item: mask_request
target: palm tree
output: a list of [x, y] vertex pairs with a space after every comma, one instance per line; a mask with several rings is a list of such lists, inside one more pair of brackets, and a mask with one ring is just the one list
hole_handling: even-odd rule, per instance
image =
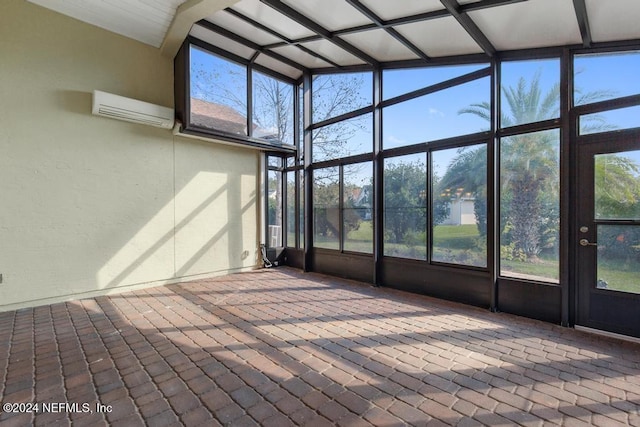
[[[534, 263], [544, 248], [556, 245], [558, 240], [559, 170], [559, 141], [556, 130], [512, 136], [500, 141], [501, 207], [501, 244], [510, 248], [515, 258], [523, 258]], [[516, 85], [503, 88], [504, 98], [500, 119], [502, 128], [559, 117], [559, 82], [544, 92], [540, 82], [541, 74], [539, 70], [529, 82], [522, 76]], [[467, 170], [463, 186], [476, 188], [478, 177], [486, 160], [486, 152], [477, 149], [475, 156], [461, 155], [455, 160], [450, 169]], [[484, 102], [473, 104], [460, 110], [458, 114], [472, 114], [491, 121], [491, 103]], [[601, 131], [613, 128], [598, 116], [589, 116], [586, 121], [581, 121], [581, 129], [591, 131]], [[612, 95], [611, 91], [595, 91], [584, 93], [577, 89], [577, 104], [589, 103]]]
[[[542, 249], [551, 241], [557, 240], [557, 220], [549, 218], [550, 211], [558, 208], [558, 180], [559, 148], [558, 139], [554, 131], [547, 131], [514, 136], [502, 139], [500, 149], [501, 179], [501, 233], [503, 246], [509, 244], [514, 253], [523, 254], [530, 262], [535, 262]], [[529, 83], [522, 77], [515, 86], [503, 88], [505, 101], [502, 109], [501, 124], [505, 127], [545, 120], [559, 115], [559, 84], [556, 84], [545, 93], [540, 85], [540, 72], [537, 72]], [[472, 159], [461, 157], [464, 162], [462, 167], [466, 167], [469, 184], [477, 180], [478, 169], [486, 160], [486, 153], [479, 153], [481, 158]], [[491, 115], [491, 105], [485, 102], [471, 105], [459, 111], [459, 114], [473, 114], [490, 121]]]

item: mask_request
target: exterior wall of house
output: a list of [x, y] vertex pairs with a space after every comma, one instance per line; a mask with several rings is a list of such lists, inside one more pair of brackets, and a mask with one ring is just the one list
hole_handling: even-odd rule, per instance
[[476, 220], [474, 208], [474, 200], [464, 198], [462, 199], [457, 199], [451, 202], [449, 216], [441, 223], [444, 225], [461, 225], [476, 224]]
[[91, 115], [91, 92], [96, 89], [167, 106], [173, 106], [173, 64], [154, 48], [20, 0], [3, 0], [0, 4], [0, 218], [0, 311], [51, 302], [253, 268], [258, 264], [260, 161], [259, 152], [172, 136], [171, 131]]

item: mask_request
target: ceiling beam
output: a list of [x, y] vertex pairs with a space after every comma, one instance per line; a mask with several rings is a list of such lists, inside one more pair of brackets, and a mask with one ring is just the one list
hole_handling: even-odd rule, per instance
[[574, 7], [584, 47], [591, 47], [592, 39], [586, 6], [585, 0], [573, 0]]
[[[335, 36], [338, 36], [372, 30], [378, 28], [388, 28], [396, 26], [420, 22], [452, 16], [445, 8], [441, 10], [432, 11], [396, 18], [385, 21], [381, 21], [379, 25], [373, 23], [338, 30], [331, 33]], [[523, 2], [529, 0], [481, 0], [481, 1], [464, 5], [460, 5], [460, 11], [465, 13], [478, 10], [499, 6]], [[323, 37], [315, 35], [291, 41], [294, 43], [300, 43], [320, 40]], [[282, 46], [285, 42], [264, 46], [270, 48]]]
[[364, 15], [375, 24], [377, 28], [383, 29], [390, 35], [420, 58], [424, 60], [429, 60], [430, 58], [424, 52], [405, 37], [398, 32], [395, 28], [386, 26], [381, 18], [358, 0], [347, 0], [348, 3]]
[[466, 12], [461, 11], [460, 6], [456, 0], [440, 0], [447, 10], [467, 32], [489, 57], [493, 57], [496, 53], [496, 49], [478, 27]]
[[231, 6], [240, 0], [187, 0], [178, 7], [168, 30], [160, 47], [161, 54], [167, 57], [174, 58], [190, 31], [193, 24], [209, 16], [218, 11]]
[[523, 2], [529, 0], [483, 0], [476, 2], [463, 5], [460, 5], [460, 12], [468, 13], [468, 12], [505, 5], [518, 3]]
[[263, 3], [291, 19], [322, 37], [323, 39], [327, 40], [365, 62], [375, 67], [379, 67], [379, 62], [372, 57], [334, 34], [315, 22], [305, 15], [285, 4], [280, 0], [259, 0]]
[[[387, 21], [382, 21], [382, 28], [387, 28], [393, 26], [425, 21], [439, 18], [448, 17], [451, 15], [445, 10], [440, 10], [420, 14], [397, 18]], [[339, 36], [348, 34], [352, 34], [376, 29], [381, 27], [373, 23], [372, 23], [338, 30], [332, 33], [335, 36]], [[314, 35], [298, 39], [292, 41], [295, 43], [301, 43], [320, 40], [324, 38], [318, 35]], [[268, 45], [269, 48], [281, 46], [282, 44], [276, 44]]]
[[259, 53], [269, 56], [285, 64], [302, 71], [306, 71], [307, 67], [279, 54], [266, 49], [259, 45], [247, 39], [206, 20], [199, 20], [196, 24], [211, 31], [215, 32], [234, 41], [252, 49]]
[[269, 27], [231, 8], [227, 8], [225, 11], [253, 26], [283, 40], [283, 42], [269, 45], [263, 45], [262, 47], [266, 50], [289, 45], [295, 46], [307, 53], [335, 67], [342, 67], [338, 64], [320, 54], [301, 45], [297, 42], [290, 39]]

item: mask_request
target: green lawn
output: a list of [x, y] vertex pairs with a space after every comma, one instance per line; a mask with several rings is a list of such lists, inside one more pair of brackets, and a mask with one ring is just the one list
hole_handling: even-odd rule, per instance
[[597, 270], [597, 279], [607, 282], [607, 289], [623, 291], [635, 293], [640, 293], [640, 263], [631, 261], [605, 260], [599, 260]]
[[[485, 266], [486, 260], [486, 252], [479, 242], [479, 233], [476, 225], [439, 225], [434, 228], [433, 241], [433, 261], [456, 263], [466, 265]], [[555, 283], [559, 283], [559, 269], [557, 257], [541, 255], [537, 262], [525, 262], [514, 260], [501, 260], [501, 275], [509, 277], [522, 278]], [[600, 261], [598, 268], [598, 278], [607, 282], [609, 289], [640, 293], [640, 263], [607, 261]], [[357, 229], [349, 232], [345, 244], [345, 249], [349, 251], [372, 253], [372, 221], [362, 221]], [[386, 242], [385, 247], [385, 255], [415, 259], [426, 259], [426, 253], [425, 244], [407, 244]], [[320, 241], [316, 238], [316, 246], [337, 249], [337, 241], [330, 237], [328, 242]]]

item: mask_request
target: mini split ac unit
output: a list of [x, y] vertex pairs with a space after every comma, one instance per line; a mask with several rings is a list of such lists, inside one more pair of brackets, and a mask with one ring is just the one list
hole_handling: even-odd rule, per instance
[[93, 102], [92, 113], [95, 115], [106, 117], [159, 127], [171, 129], [174, 123], [174, 110], [166, 107], [116, 95], [96, 90], [93, 90]]

